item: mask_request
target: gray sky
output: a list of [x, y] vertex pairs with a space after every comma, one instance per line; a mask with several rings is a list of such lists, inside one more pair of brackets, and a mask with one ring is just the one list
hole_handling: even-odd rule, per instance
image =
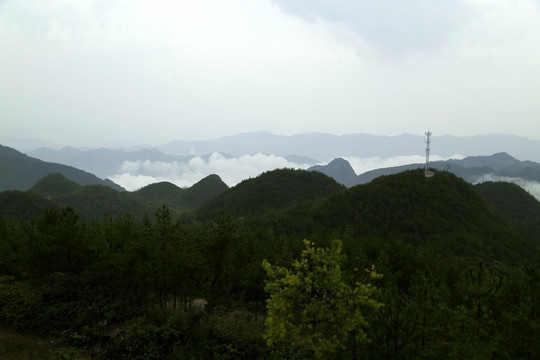
[[423, 134], [428, 126], [437, 134], [467, 135], [507, 133], [540, 140], [540, 0], [534, 0], [245, 0], [204, 0], [190, 1], [168, 0], [0, 0], [0, 124], [2, 137], [37, 138], [62, 145], [101, 146], [148, 144], [156, 145], [176, 139], [188, 140], [207, 139], [253, 131], [264, 130], [285, 135], [306, 132], [396, 134], [405, 133]]

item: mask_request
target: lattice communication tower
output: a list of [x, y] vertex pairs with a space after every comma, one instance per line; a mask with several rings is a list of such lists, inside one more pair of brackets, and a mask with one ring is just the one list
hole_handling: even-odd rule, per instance
[[428, 130], [425, 134], [426, 136], [425, 143], [426, 141], [426, 150], [425, 148], [426, 155], [425, 172], [425, 176], [427, 177], [431, 177], [435, 174], [429, 170], [429, 158], [430, 148], [431, 138], [432, 132]]

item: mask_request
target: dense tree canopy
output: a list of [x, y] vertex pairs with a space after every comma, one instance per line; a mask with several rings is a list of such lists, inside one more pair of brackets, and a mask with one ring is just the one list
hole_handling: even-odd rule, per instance
[[[378, 179], [372, 183], [276, 208], [267, 210], [259, 203], [260, 212], [244, 219], [225, 213], [203, 222], [179, 216], [166, 205], [155, 206], [148, 216], [103, 213], [92, 220], [81, 216], [79, 208], [52, 203], [25, 213], [24, 206], [14, 207], [9, 216], [0, 216], [0, 324], [53, 336], [63, 342], [85, 349], [96, 359], [191, 359], [302, 359], [306, 358], [433, 359], [496, 358], [533, 359], [540, 351], [540, 257], [533, 227], [524, 226], [499, 210], [474, 188], [446, 172], [429, 179], [415, 171]], [[80, 187], [73, 192], [92, 193], [84, 206], [91, 209], [109, 190]], [[13, 204], [40, 196], [34, 193], [0, 193]], [[530, 216], [528, 224], [540, 219]], [[520, 206], [512, 204], [516, 215]]]

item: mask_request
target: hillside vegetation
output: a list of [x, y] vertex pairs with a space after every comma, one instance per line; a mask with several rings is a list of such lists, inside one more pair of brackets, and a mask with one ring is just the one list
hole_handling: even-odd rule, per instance
[[10, 191], [0, 192], [0, 215], [28, 220], [39, 216], [49, 207], [55, 207], [60, 208], [68, 206], [76, 210], [81, 219], [87, 221], [102, 220], [104, 216], [119, 217], [128, 214], [138, 221], [152, 217], [156, 209], [164, 204], [170, 207], [174, 217], [186, 212], [195, 210], [203, 204], [229, 188], [217, 175], [208, 176], [189, 188], [182, 189], [173, 184], [164, 182], [149, 185], [133, 193], [124, 191], [120, 192], [103, 185], [90, 185], [82, 186], [68, 179], [60, 173], [54, 173], [41, 178], [29, 191]]
[[51, 198], [70, 193], [79, 189], [82, 186], [70, 180], [63, 175], [59, 173], [53, 173], [44, 177], [37, 182], [30, 190], [35, 193], [43, 196], [50, 199]]
[[367, 184], [359, 185], [326, 198], [309, 207], [301, 205], [285, 213], [280, 221], [276, 226], [286, 232], [301, 233], [308, 237], [311, 233], [332, 235], [350, 232], [354, 236], [365, 236], [389, 239], [400, 239], [415, 246], [427, 245], [445, 252], [474, 256], [479, 255], [498, 259], [505, 258], [507, 254], [520, 254], [525, 257], [531, 250], [531, 244], [526, 243], [509, 223], [490, 206], [486, 199], [470, 184], [448, 172], [437, 172], [433, 178], [425, 178], [423, 170], [410, 170], [394, 175], [380, 177]]
[[156, 207], [165, 204], [178, 213], [195, 210], [230, 188], [223, 182], [219, 176], [215, 175], [209, 175], [190, 187], [185, 189], [180, 188], [173, 184], [168, 182], [162, 182], [148, 185], [141, 189], [133, 192], [134, 196], [140, 199], [148, 202]]
[[202, 219], [210, 219], [222, 213], [228, 214], [234, 217], [247, 217], [259, 214], [269, 210], [285, 209], [295, 204], [328, 196], [334, 193], [344, 191], [345, 187], [339, 184], [333, 179], [321, 173], [290, 169], [280, 169], [266, 172], [255, 178], [245, 180], [208, 202], [197, 211], [198, 217]]
[[14, 190], [10, 191], [6, 191], [0, 192], [0, 216], [11, 218], [15, 218], [23, 220], [32, 220], [42, 215], [46, 209], [57, 205], [53, 202], [48, 200], [42, 196], [30, 191], [21, 191]]
[[[227, 190], [215, 175], [186, 190], [165, 182], [132, 193], [115, 191], [99, 185], [77, 187], [59, 176], [46, 177], [34, 188], [52, 199], [30, 191], [0, 193], [0, 214], [13, 210], [9, 216], [0, 215], [0, 322], [20, 331], [52, 336], [99, 359], [117, 360], [134, 359], [301, 359], [535, 359], [540, 352], [540, 246], [533, 224], [540, 222], [539, 202], [513, 187], [499, 183], [474, 186], [450, 173], [436, 170], [433, 178], [426, 178], [421, 169], [380, 177], [369, 183], [347, 189], [322, 173], [286, 169], [267, 172]], [[220, 193], [192, 213], [174, 211], [171, 204], [192, 204]], [[10, 203], [29, 204], [28, 208], [3, 205], [11, 198]]]
[[155, 205], [158, 205], [170, 201], [170, 199], [178, 197], [182, 192], [183, 190], [177, 186], [169, 182], [160, 182], [156, 183], [150, 184], [138, 190], [133, 192], [133, 195], [138, 198], [146, 201]]

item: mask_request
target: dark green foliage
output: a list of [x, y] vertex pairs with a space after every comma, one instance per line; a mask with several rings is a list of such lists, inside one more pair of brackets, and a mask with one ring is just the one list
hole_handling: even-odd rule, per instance
[[124, 215], [128, 213], [140, 220], [146, 215], [152, 213], [153, 207], [140, 201], [127, 192], [119, 192], [102, 185], [87, 185], [73, 192], [55, 197], [53, 200], [61, 206], [70, 206], [76, 209], [83, 217], [87, 221], [102, 219], [105, 213], [115, 217]]
[[496, 210], [517, 225], [521, 225], [540, 220], [540, 202], [533, 196], [516, 184], [504, 182], [485, 182], [474, 186], [489, 202]]
[[177, 203], [180, 208], [187, 210], [196, 210], [204, 204], [210, 201], [229, 189], [229, 187], [223, 182], [219, 176], [215, 175], [209, 175], [181, 193], [177, 199]]
[[503, 182], [485, 182], [475, 186], [478, 191], [482, 194], [497, 211], [522, 231], [526, 232], [531, 241], [534, 246], [540, 246], [540, 202], [533, 196], [516, 184]]
[[379, 177], [370, 183], [356, 186], [345, 191], [337, 193], [308, 207], [301, 205], [285, 213], [277, 224], [269, 224], [265, 226], [276, 226], [289, 233], [301, 233], [309, 236], [313, 233], [341, 234], [349, 226], [354, 236], [371, 236], [389, 239], [398, 238], [415, 246], [422, 246], [426, 245], [446, 254], [473, 256], [484, 256], [490, 258], [507, 259], [530, 256], [532, 247], [528, 241], [515, 233], [507, 221], [500, 216], [472, 186], [451, 173], [439, 172], [432, 178], [426, 178], [422, 170], [413, 170], [394, 175]]
[[[269, 192], [248, 183], [244, 189], [253, 190], [252, 198], [242, 195], [241, 200], [255, 199], [252, 217], [241, 219], [222, 214], [208, 222], [177, 221], [173, 209], [161, 204], [146, 209], [147, 217], [137, 218], [143, 200], [129, 193], [119, 193], [99, 186], [81, 187], [48, 200], [32, 192], [1, 192], [0, 208], [13, 203], [13, 216], [0, 216], [0, 321], [27, 332], [40, 332], [93, 352], [97, 359], [305, 359], [307, 354], [296, 343], [286, 342], [268, 348], [263, 338], [266, 293], [263, 288], [267, 276], [260, 264], [264, 259], [281, 268], [301, 260], [304, 237], [328, 249], [341, 239], [340, 276], [342, 286], [352, 288], [356, 282], [365, 283], [373, 264], [382, 277], [375, 282], [381, 294], [375, 299], [384, 306], [361, 313], [369, 327], [363, 327], [366, 342], [359, 342], [357, 334], [336, 333], [343, 338], [334, 358], [356, 359], [535, 359], [540, 351], [540, 260], [529, 240], [531, 228], [524, 229], [520, 217], [534, 220], [535, 202], [515, 189], [495, 186], [492, 196], [448, 173], [438, 172], [427, 180], [420, 170], [387, 177], [347, 190], [321, 177], [310, 190], [316, 194], [322, 182], [330, 186], [311, 198], [305, 192], [295, 197], [305, 173], [286, 170], [267, 174]], [[31, 208], [35, 198], [44, 205], [27, 213], [27, 218], [15, 216]], [[79, 199], [71, 207], [56, 205], [55, 200]], [[165, 184], [157, 199], [175, 188]], [[283, 195], [282, 206], [273, 201]], [[335, 285], [329, 280], [329, 290]]]
[[133, 191], [133, 195], [140, 199], [157, 205], [171, 202], [171, 200], [177, 197], [181, 194], [183, 190], [175, 185], [169, 182], [160, 182], [158, 183], [150, 184], [134, 192]]
[[189, 188], [182, 189], [171, 183], [163, 182], [149, 185], [132, 193], [137, 198], [155, 206], [159, 206], [165, 204], [169, 207], [174, 215], [186, 214], [197, 209], [207, 202], [211, 200], [228, 189], [228, 186], [223, 182], [219, 176], [215, 175], [210, 175], [201, 180]]
[[75, 209], [82, 219], [88, 222], [102, 219], [105, 214], [115, 217], [129, 214], [139, 221], [153, 212], [156, 207], [166, 204], [171, 208], [172, 216], [176, 217], [189, 211], [193, 211], [228, 188], [217, 175], [210, 175], [189, 188], [181, 189], [173, 184], [165, 182], [149, 185], [135, 192], [120, 192], [103, 185], [93, 185], [81, 186], [70, 180], [60, 173], [55, 173], [46, 176], [40, 180], [28, 192], [14, 191], [8, 191], [0, 192], [0, 215], [28, 220], [38, 217], [46, 208], [54, 206], [60, 207], [69, 206]]
[[0, 215], [7, 217], [17, 218], [23, 220], [30, 220], [38, 217], [48, 208], [56, 205], [55, 203], [31, 191], [19, 191], [15, 190], [9, 191], [0, 192]]
[[59, 173], [54, 173], [46, 176], [39, 180], [30, 190], [31, 191], [44, 197], [50, 199], [54, 197], [72, 192], [80, 188], [81, 186], [74, 182], [69, 180], [63, 175]]
[[256, 178], [245, 180], [207, 203], [196, 212], [201, 219], [209, 219], [221, 213], [226, 213], [238, 218], [251, 216], [270, 210], [285, 209], [295, 204], [310, 200], [321, 198], [337, 192], [342, 191], [346, 188], [329, 177], [319, 172], [310, 172], [302, 170], [282, 169], [263, 173]]

